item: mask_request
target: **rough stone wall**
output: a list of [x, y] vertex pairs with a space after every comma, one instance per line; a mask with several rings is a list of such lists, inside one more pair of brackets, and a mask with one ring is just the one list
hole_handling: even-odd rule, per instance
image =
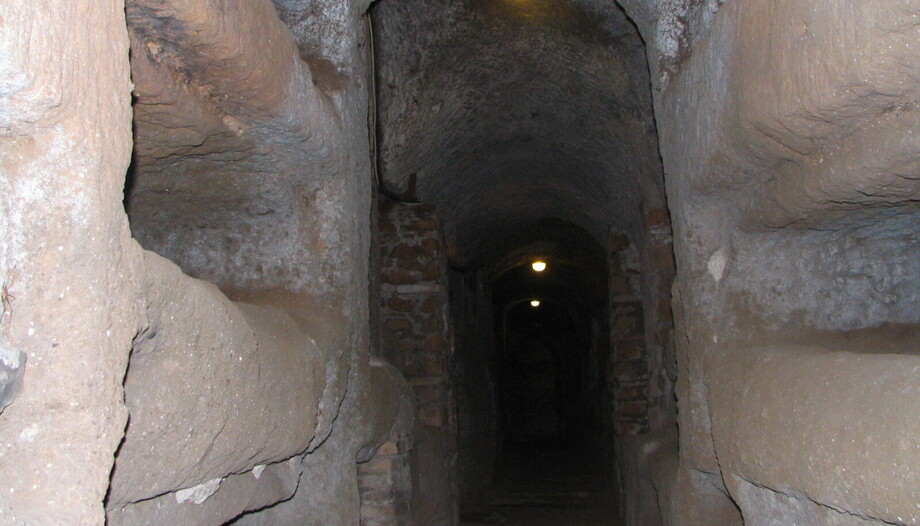
[[618, 3], [623, 6], [631, 18], [637, 25], [647, 45], [652, 82], [659, 91], [665, 89], [672, 78], [679, 73], [682, 64], [699, 41], [707, 36], [716, 14], [726, 0], [619, 0]]
[[[142, 431], [164, 416], [189, 424], [187, 442], [210, 444], [206, 454], [183, 466], [184, 480], [161, 490], [203, 491], [193, 515], [186, 508], [167, 516], [180, 502], [168, 495], [134, 506], [133, 520], [149, 520], [152, 512], [165, 522], [219, 523], [285, 499], [285, 504], [246, 515], [241, 524], [299, 524], [308, 518], [316, 524], [357, 523], [359, 507], [355, 458], [361, 450], [378, 446], [400, 397], [389, 385], [374, 383], [378, 368], [369, 366], [367, 273], [371, 175], [367, 132], [368, 63], [363, 2], [244, 2], [229, 0], [204, 5], [187, 1], [151, 2], [136, 0], [127, 4], [136, 91], [136, 150], [127, 199], [133, 230], [144, 246], [168, 257], [189, 274], [212, 281], [232, 299], [267, 306], [258, 308], [230, 303], [214, 290], [204, 304], [176, 302], [186, 313], [173, 331], [154, 326], [148, 332], [153, 344], [141, 339], [135, 349], [139, 370], [150, 371], [128, 394], [135, 418], [112, 487], [129, 487], [134, 465], [152, 466], [183, 439], [171, 428], [160, 426], [156, 444]], [[174, 399], [171, 411], [153, 379], [177, 363], [190, 371], [208, 362], [198, 408]], [[287, 458], [283, 482], [274, 491], [251, 487]], [[165, 357], [169, 347], [186, 345], [197, 341], [198, 360], [192, 364]], [[216, 348], [207, 335], [223, 323], [230, 341]], [[111, 518], [126, 517], [121, 500], [112, 502]], [[226, 304], [231, 316], [223, 319], [212, 307]], [[230, 393], [231, 380], [254, 384]], [[153, 302], [151, 318], [160, 317], [163, 302]], [[247, 484], [230, 484], [251, 469]], [[244, 366], [254, 356], [258, 368], [247, 373]], [[149, 355], [155, 357], [145, 370], [139, 361]], [[149, 485], [136, 485], [135, 492], [152, 491]], [[240, 405], [250, 399], [255, 415]], [[172, 285], [164, 281], [154, 285], [168, 290]], [[228, 381], [216, 390], [214, 378]], [[137, 494], [129, 502], [153, 496]]]
[[12, 0], [0, 5], [0, 222], [0, 283], [3, 307], [0, 316], [0, 365], [4, 373], [25, 367], [20, 389], [0, 418], [0, 524], [103, 524], [103, 504], [115, 452], [127, 421], [122, 384], [132, 340], [138, 328], [137, 273], [140, 269], [140, 251], [131, 239], [121, 202], [124, 173], [130, 161], [131, 136], [130, 79], [123, 3], [119, 0], [29, 1]]
[[[319, 405], [325, 386], [322, 354], [302, 324], [283, 309], [233, 303], [210, 284], [184, 276], [175, 265], [148, 251], [144, 256], [142, 325], [135, 339], [125, 383], [125, 398], [131, 419], [119, 449], [106, 502], [109, 524], [140, 524], [175, 521], [196, 524], [220, 524], [242, 513], [291, 497], [301, 472], [293, 466], [277, 464], [305, 452], [317, 430], [318, 414], [303, 409]], [[208, 324], [197, 316], [202, 312], [209, 313]]]
[[[810, 524], [917, 523], [917, 466], [910, 440], [902, 449], [879, 440], [875, 430], [885, 426], [887, 438], [915, 433], [916, 414], [898, 409], [898, 395], [884, 399], [867, 396], [871, 386], [886, 384], [915, 363], [916, 340], [914, 326], [918, 323], [917, 234], [918, 165], [917, 114], [913, 107], [920, 90], [911, 65], [917, 62], [916, 26], [907, 22], [920, 15], [918, 2], [780, 2], [747, 0], [726, 3], [714, 18], [707, 37], [700, 40], [666, 90], [657, 94], [656, 107], [674, 229], [678, 274], [675, 303], [678, 336], [681, 472], [677, 483], [685, 499], [672, 519], [679, 524], [718, 523], [732, 503], [718, 504], [706, 485], [731, 496], [748, 524]], [[848, 413], [846, 432], [827, 417]], [[916, 382], [905, 378], [897, 389], [916, 390]], [[832, 459], [860, 458], [859, 468]], [[854, 371], [860, 366], [874, 372], [866, 377]], [[862, 386], [851, 391], [841, 384]]]
[[[408, 501], [405, 495], [408, 491], [403, 480], [395, 479], [375, 488], [367, 487], [366, 469], [361, 466], [368, 462], [373, 463], [392, 454], [392, 444], [396, 444], [400, 452], [413, 444], [414, 397], [409, 385], [394, 367], [378, 359], [370, 359], [370, 371], [358, 370], [351, 373], [354, 377], [343, 405], [348, 409], [341, 413], [331, 434], [322, 446], [295, 460], [302, 472], [297, 492], [291, 498], [271, 507], [241, 517], [231, 524], [235, 526], [315, 526], [360, 524], [365, 503], [384, 497], [375, 490], [385, 490], [391, 496], [402, 500], [387, 502], [394, 509], [404, 509]], [[406, 474], [394, 470], [393, 477]]]
[[449, 331], [446, 256], [435, 209], [428, 205], [409, 205], [381, 198], [379, 223], [380, 237], [381, 305], [380, 312], [382, 356], [395, 365], [406, 377], [413, 389], [417, 402], [417, 423], [414, 434], [415, 448], [411, 456], [414, 493], [412, 513], [416, 524], [451, 525], [458, 521], [456, 466], [456, 415], [452, 372], [453, 364], [453, 343]]
[[[223, 524], [250, 510], [240, 524], [356, 524], [359, 507], [356, 461], [366, 461], [400, 423], [411, 428], [411, 394], [396, 370], [368, 360], [366, 275], [370, 180], [366, 127], [367, 83], [362, 3], [289, 2], [283, 7], [286, 21], [302, 11], [323, 13], [323, 20], [308, 17], [293, 36], [270, 1], [136, 2], [6, 2], [2, 7], [0, 118], [3, 163], [0, 210], [0, 344], [2, 412], [0, 524]], [[135, 85], [135, 149], [126, 199], [136, 236], [192, 274], [212, 280], [223, 289], [183, 274], [178, 267], [132, 242], [125, 213], [125, 174], [131, 162], [131, 79]], [[285, 499], [286, 506], [263, 509]]]
[[[268, 0], [252, 2], [226, 0], [204, 8], [200, 3], [177, 0], [168, 3], [136, 1], [127, 4], [133, 49], [132, 74], [136, 85], [136, 152], [127, 203], [134, 233], [143, 246], [176, 262], [189, 275], [216, 283], [231, 299], [263, 304], [282, 304], [306, 317], [326, 357], [326, 384], [318, 438], [327, 435], [343, 399], [349, 368], [367, 357], [367, 273], [371, 174], [367, 130], [367, 78], [362, 4], [358, 2], [293, 2], [280, 11]], [[316, 29], [308, 37], [306, 26]]]

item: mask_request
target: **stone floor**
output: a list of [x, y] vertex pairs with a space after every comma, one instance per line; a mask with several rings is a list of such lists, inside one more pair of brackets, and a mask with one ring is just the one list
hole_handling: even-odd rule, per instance
[[615, 498], [616, 492], [611, 481], [605, 475], [603, 458], [596, 449], [586, 445], [564, 447], [556, 445], [526, 444], [509, 446], [504, 459], [497, 467], [496, 480], [490, 492], [490, 502], [483, 510], [461, 513], [461, 525], [468, 526], [512, 525], [529, 526], [614, 526], [618, 525]]

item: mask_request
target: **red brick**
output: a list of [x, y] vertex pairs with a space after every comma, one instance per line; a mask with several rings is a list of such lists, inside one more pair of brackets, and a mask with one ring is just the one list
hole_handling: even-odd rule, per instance
[[412, 260], [417, 259], [420, 255], [416, 247], [403, 244], [397, 246], [390, 251], [389, 257], [399, 260]]
[[611, 281], [611, 294], [615, 296], [622, 295], [628, 295], [633, 293], [629, 282], [624, 275], [616, 275]]
[[617, 402], [616, 409], [618, 415], [639, 416], [644, 417], [647, 411], [648, 405], [645, 400], [635, 400], [631, 401]]
[[435, 355], [440, 355], [444, 353], [445, 349], [445, 343], [441, 335], [433, 335], [426, 338], [424, 346], [424, 352]]
[[397, 264], [396, 268], [401, 270], [405, 270], [412, 271], [416, 275], [416, 279], [420, 279], [422, 273], [425, 268], [424, 262], [417, 259], [408, 259], [404, 260], [394, 260]]
[[620, 436], [629, 436], [642, 434], [648, 432], [648, 428], [647, 424], [641, 423], [618, 423], [616, 426], [616, 433]]
[[616, 363], [613, 367], [613, 373], [615, 378], [618, 383], [635, 383], [647, 378], [647, 373], [645, 364], [638, 361], [631, 361]]
[[421, 329], [428, 333], [439, 333], [441, 327], [440, 322], [440, 318], [435, 315], [428, 315], [423, 318], [421, 324]]
[[441, 277], [442, 269], [441, 264], [437, 261], [433, 261], [424, 266], [424, 270], [422, 274], [422, 279], [426, 280], [430, 280], [434, 281]]
[[419, 281], [417, 273], [408, 270], [398, 269], [388, 269], [381, 272], [381, 282], [391, 284], [410, 284]]
[[438, 222], [433, 219], [422, 219], [416, 221], [409, 225], [409, 229], [419, 232], [436, 230], [438, 227]]
[[641, 336], [644, 331], [644, 323], [642, 306], [640, 302], [625, 302], [615, 304], [613, 308], [611, 334], [612, 338], [616, 340], [630, 337]]
[[445, 407], [433, 405], [419, 407], [418, 416], [420, 422], [427, 427], [439, 428], [444, 426], [446, 422], [446, 412]]
[[384, 330], [395, 333], [406, 332], [410, 331], [412, 328], [412, 323], [408, 320], [400, 318], [392, 318], [386, 320], [383, 325]]
[[420, 311], [424, 313], [431, 313], [437, 311], [441, 304], [441, 300], [437, 297], [433, 296], [425, 299], [421, 305]]
[[669, 212], [665, 208], [657, 208], [647, 211], [646, 218], [647, 227], [658, 227], [670, 224]]
[[393, 233], [397, 232], [397, 228], [395, 224], [389, 220], [385, 218], [380, 218], [378, 225], [378, 231], [383, 232]]
[[443, 397], [444, 392], [443, 388], [436, 386], [415, 386], [414, 391], [417, 402], [421, 405], [425, 405], [437, 402], [441, 402]]
[[399, 353], [404, 356], [408, 356], [410, 352], [411, 353], [416, 353], [418, 346], [416, 342], [410, 339], [401, 338], [392, 346], [393, 350]]
[[646, 400], [646, 389], [643, 387], [623, 387], [621, 388], [616, 388], [615, 397], [617, 401]]
[[440, 245], [439, 241], [435, 238], [426, 238], [421, 241], [419, 246], [426, 254], [432, 256], [436, 256], [439, 251]]
[[411, 312], [415, 309], [416, 302], [400, 298], [394, 296], [390, 298], [386, 301], [386, 306], [391, 309], [395, 311], [402, 312]]
[[633, 340], [629, 340], [619, 341], [614, 344], [614, 356], [616, 361], [645, 360], [646, 352], [644, 341], [637, 339]]

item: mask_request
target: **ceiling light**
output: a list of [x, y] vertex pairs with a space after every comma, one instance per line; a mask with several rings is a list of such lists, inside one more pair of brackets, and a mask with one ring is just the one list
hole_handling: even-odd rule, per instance
[[539, 260], [535, 260], [531, 265], [533, 270], [537, 272], [541, 272], [545, 270], [547, 266], [548, 265], [544, 262]]

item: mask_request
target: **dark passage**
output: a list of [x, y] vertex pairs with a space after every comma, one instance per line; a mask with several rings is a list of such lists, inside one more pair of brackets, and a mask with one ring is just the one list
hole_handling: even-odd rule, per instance
[[496, 469], [496, 479], [489, 493], [488, 504], [484, 509], [474, 512], [461, 512], [461, 525], [517, 525], [590, 526], [617, 525], [617, 513], [614, 488], [599, 459], [598, 446], [586, 437], [566, 444], [533, 442], [506, 449]]
[[[375, 160], [383, 190], [410, 208], [417, 201], [431, 207], [444, 232], [450, 296], [450, 407], [456, 416], [456, 480], [460, 514], [466, 524], [604, 524], [628, 510], [614, 507], [614, 450], [665, 421], [671, 380], [649, 372], [669, 346], [670, 244], [646, 50], [637, 28], [616, 3], [596, 0], [409, 0], [375, 3], [371, 11], [374, 41]], [[548, 265], [542, 273], [532, 269], [533, 258], [543, 258]]]
[[585, 433], [584, 397], [582, 376], [586, 342], [575, 329], [574, 320], [562, 305], [542, 299], [536, 293], [533, 300], [526, 300], [513, 306], [504, 317], [502, 351], [498, 363], [499, 406], [505, 441], [509, 446], [538, 442], [563, 446]]
[[601, 411], [604, 386], [598, 374], [606, 333], [603, 322], [605, 286], [603, 266], [585, 266], [547, 258], [547, 269], [537, 273], [528, 261], [514, 267], [497, 278], [493, 285], [496, 343], [495, 370], [499, 445], [493, 482], [476, 510], [460, 509], [463, 524], [592, 525], [615, 524], [616, 508], [608, 452], [604, 450], [604, 418]]

